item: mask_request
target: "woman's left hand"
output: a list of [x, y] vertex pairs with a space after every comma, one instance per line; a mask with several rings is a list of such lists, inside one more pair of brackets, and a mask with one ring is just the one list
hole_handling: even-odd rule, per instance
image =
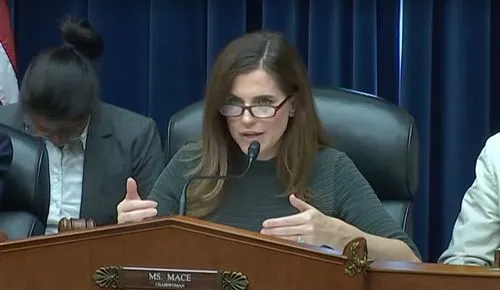
[[345, 245], [340, 245], [340, 240], [337, 234], [339, 227], [343, 221], [325, 215], [315, 208], [291, 194], [288, 201], [301, 212], [294, 215], [283, 217], [270, 219], [263, 221], [263, 228], [261, 234], [278, 237], [298, 242], [322, 246], [325, 245], [341, 249]]

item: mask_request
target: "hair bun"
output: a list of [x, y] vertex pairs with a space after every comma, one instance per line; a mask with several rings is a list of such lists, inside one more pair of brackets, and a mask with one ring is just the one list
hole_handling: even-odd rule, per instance
[[94, 60], [100, 58], [104, 50], [104, 43], [100, 35], [94, 30], [92, 28], [89, 22], [85, 20], [74, 20], [68, 19], [62, 23], [61, 28], [64, 42], [66, 46], [74, 47], [78, 52], [82, 54], [89, 59]]

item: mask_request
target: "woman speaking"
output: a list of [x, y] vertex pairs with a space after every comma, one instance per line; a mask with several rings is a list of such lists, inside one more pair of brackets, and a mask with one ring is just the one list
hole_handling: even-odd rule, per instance
[[140, 200], [134, 180], [128, 179], [126, 197], [117, 207], [119, 223], [139, 221], [156, 215], [165, 216], [177, 214], [184, 185], [193, 176], [240, 174], [247, 166], [247, 151], [251, 143], [261, 144], [259, 154], [248, 172], [240, 178], [228, 179], [203, 179], [193, 181], [187, 190], [187, 215], [222, 224], [258, 232], [262, 234], [315, 245], [327, 245], [341, 250], [353, 238], [364, 237], [367, 241], [369, 257], [374, 259], [420, 261], [416, 246], [386, 211], [369, 184], [346, 154], [332, 147], [323, 129], [316, 110], [306, 69], [295, 49], [280, 34], [269, 32], [249, 33], [234, 40], [220, 53], [214, 65], [205, 94], [202, 138], [198, 142], [187, 144], [177, 152], [156, 182], [148, 200]]

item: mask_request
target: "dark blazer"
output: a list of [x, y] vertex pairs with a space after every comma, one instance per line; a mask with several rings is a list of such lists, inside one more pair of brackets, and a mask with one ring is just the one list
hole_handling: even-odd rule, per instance
[[13, 150], [11, 141], [10, 137], [6, 134], [0, 133], [0, 201], [3, 193], [4, 181], [4, 179], [9, 168], [11, 164], [13, 156]]
[[[116, 223], [116, 206], [124, 198], [126, 190], [126, 181], [128, 177], [132, 177], [136, 180], [141, 197], [146, 197], [151, 190], [153, 185], [165, 166], [165, 159], [162, 150], [160, 136], [155, 122], [151, 119], [127, 110], [101, 102], [98, 108], [91, 118], [89, 126], [85, 151], [84, 170], [80, 218], [93, 218], [98, 225], [103, 225]], [[19, 130], [25, 130], [22, 112], [19, 103], [0, 107], [0, 123], [4, 124]]]

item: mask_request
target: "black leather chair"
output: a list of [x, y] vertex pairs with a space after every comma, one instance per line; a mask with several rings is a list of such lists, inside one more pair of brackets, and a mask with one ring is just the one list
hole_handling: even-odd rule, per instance
[[[345, 89], [314, 89], [314, 94], [317, 109], [325, 129], [333, 142], [334, 147], [346, 153], [353, 161], [371, 185], [389, 213], [402, 227], [412, 237], [412, 205], [413, 195], [417, 189], [418, 177], [418, 136], [415, 121], [406, 111], [382, 99], [372, 95]], [[189, 141], [195, 140], [201, 136], [201, 126], [203, 110], [203, 103], [199, 102], [189, 106], [173, 115], [169, 122], [165, 150], [167, 158], [171, 158], [182, 145]]]
[[19, 239], [39, 235], [43, 235], [45, 232], [50, 200], [50, 184], [48, 158], [44, 143], [42, 140], [0, 124], [0, 131], [8, 134], [12, 140], [13, 150], [13, 159], [12, 164], [7, 174], [4, 186], [4, 192], [0, 201], [0, 230], [7, 234], [9, 240]]

